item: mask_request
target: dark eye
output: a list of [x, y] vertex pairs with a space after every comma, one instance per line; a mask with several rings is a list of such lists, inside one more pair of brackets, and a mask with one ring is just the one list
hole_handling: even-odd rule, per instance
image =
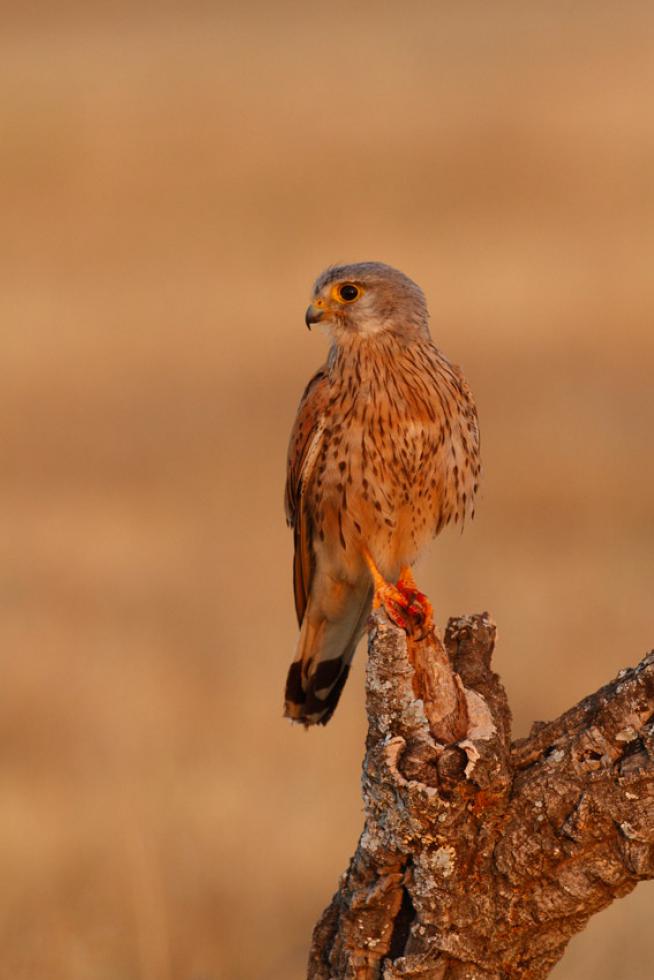
[[360, 289], [355, 285], [351, 283], [343, 283], [338, 290], [338, 296], [342, 301], [347, 303], [352, 302], [358, 298], [360, 294]]

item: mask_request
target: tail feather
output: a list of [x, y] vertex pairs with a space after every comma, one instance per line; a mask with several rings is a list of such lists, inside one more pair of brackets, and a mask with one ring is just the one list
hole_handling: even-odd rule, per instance
[[348, 676], [357, 643], [364, 630], [371, 603], [371, 591], [367, 588], [359, 591], [353, 590], [348, 594], [342, 614], [336, 619], [328, 619], [316, 606], [315, 600], [310, 596], [302, 624], [296, 658], [289, 669], [285, 693], [285, 715], [290, 718], [307, 726], [315, 724], [326, 724], [333, 714]]

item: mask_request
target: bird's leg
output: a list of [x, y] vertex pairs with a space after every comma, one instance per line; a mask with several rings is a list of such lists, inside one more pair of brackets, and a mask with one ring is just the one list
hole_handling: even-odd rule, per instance
[[416, 618], [423, 626], [427, 633], [433, 626], [433, 607], [425, 594], [418, 590], [410, 566], [405, 566], [401, 570], [396, 589], [407, 599], [407, 611], [409, 615]]
[[409, 623], [405, 614], [410, 602], [398, 588], [385, 580], [376, 565], [369, 551], [365, 548], [363, 554], [374, 584], [373, 609], [384, 608], [392, 621], [401, 628], [405, 630], [409, 629]]

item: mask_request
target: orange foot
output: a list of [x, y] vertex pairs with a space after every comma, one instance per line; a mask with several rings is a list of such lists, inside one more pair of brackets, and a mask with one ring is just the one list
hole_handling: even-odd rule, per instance
[[402, 569], [401, 577], [396, 586], [385, 581], [367, 550], [364, 554], [373, 580], [374, 586], [373, 609], [383, 607], [392, 621], [401, 628], [410, 633], [414, 626], [421, 627], [425, 636], [433, 627], [433, 609], [427, 597], [417, 589], [409, 568]]
[[407, 614], [409, 602], [398, 588], [385, 580], [376, 565], [367, 548], [364, 552], [364, 557], [370, 571], [374, 586], [373, 609], [384, 608], [392, 621], [402, 629], [409, 631], [410, 623]]
[[400, 578], [397, 583], [397, 589], [404, 597], [407, 603], [407, 614], [423, 628], [424, 634], [428, 633], [433, 627], [433, 607], [426, 595], [417, 589], [410, 567], [405, 567], [401, 572]]
[[373, 609], [384, 608], [388, 616], [397, 626], [406, 631], [410, 630], [409, 614], [409, 602], [398, 588], [382, 580], [379, 584], [375, 582], [375, 590], [373, 598]]

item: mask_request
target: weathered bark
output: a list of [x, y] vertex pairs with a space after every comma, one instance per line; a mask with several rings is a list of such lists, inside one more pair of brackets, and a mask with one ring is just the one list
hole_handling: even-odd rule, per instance
[[496, 629], [487, 614], [450, 620], [443, 645], [437, 636], [408, 637], [377, 612], [370, 631], [367, 677], [368, 736], [363, 771], [365, 826], [355, 854], [337, 892], [314, 930], [308, 973], [310, 980], [419, 978], [423, 980], [491, 980], [545, 977], [562, 955], [571, 936], [584, 927], [589, 917], [654, 873], [654, 653], [553, 722], [536, 725], [528, 738], [510, 743], [510, 713], [504, 689], [490, 667]]

